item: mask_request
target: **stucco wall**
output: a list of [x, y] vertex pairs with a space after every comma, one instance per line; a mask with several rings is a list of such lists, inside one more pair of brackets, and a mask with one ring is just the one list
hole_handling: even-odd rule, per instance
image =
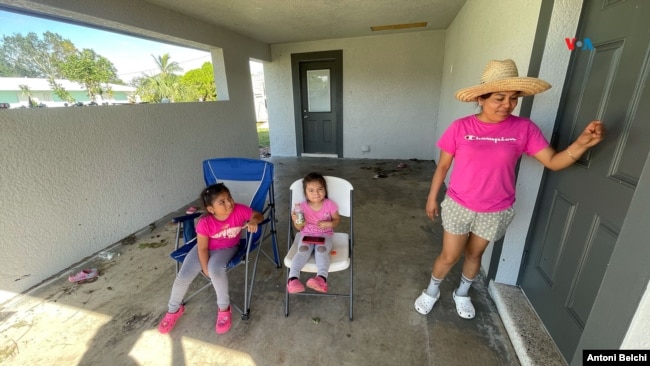
[[0, 303], [30, 288], [84, 258], [95, 253], [193, 201], [203, 186], [201, 162], [207, 158], [225, 156], [259, 157], [249, 58], [269, 59], [268, 46], [241, 37], [143, 2], [134, 3], [124, 0], [113, 2], [74, 2], [47, 0], [37, 2], [21, 1], [13, 3], [24, 8], [101, 24], [126, 31], [202, 47], [212, 52], [220, 98], [228, 101], [201, 103], [158, 104], [97, 108], [55, 108], [24, 110], [5, 110], [0, 113], [0, 196], [2, 207], [0, 214]]
[[[273, 62], [265, 67], [271, 148], [273, 156], [296, 156], [296, 138], [291, 75], [291, 54], [331, 50], [343, 50], [343, 153], [345, 158], [433, 159], [433, 139], [438, 109], [445, 31], [425, 31], [410, 33], [272, 45], [271, 50]], [[370, 152], [362, 152], [362, 145], [370, 146]]]
[[244, 106], [231, 102], [212, 102], [108, 107], [104, 108], [61, 108], [26, 110], [5, 110], [0, 115], [0, 191], [3, 208], [0, 212], [0, 264], [0, 301], [23, 291], [76, 262], [129, 235], [195, 199], [203, 185], [201, 163], [206, 158], [222, 156], [258, 157], [257, 142], [252, 104]]

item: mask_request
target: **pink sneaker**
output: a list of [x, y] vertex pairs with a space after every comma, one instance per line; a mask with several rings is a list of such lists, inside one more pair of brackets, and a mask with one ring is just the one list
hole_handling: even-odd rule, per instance
[[316, 276], [312, 278], [311, 278], [306, 282], [306, 286], [316, 291], [323, 293], [327, 293], [328, 289], [328, 285], [326, 281], [321, 277], [320, 276]]
[[92, 269], [84, 269], [76, 274], [69, 276], [68, 279], [70, 282], [74, 282], [79, 284], [87, 282], [91, 282], [97, 279], [98, 274], [98, 270], [94, 268], [90, 268]]
[[217, 320], [215, 328], [217, 334], [223, 334], [229, 331], [232, 325], [231, 318], [231, 310], [230, 305], [227, 310], [224, 311], [218, 310]]
[[185, 306], [181, 305], [178, 311], [174, 313], [167, 313], [161, 321], [158, 327], [158, 329], [161, 334], [166, 334], [170, 332], [173, 328], [178, 319], [181, 317], [184, 312], [184, 307]]
[[290, 294], [298, 293], [306, 291], [304, 286], [300, 281], [300, 280], [296, 278], [291, 280], [290, 280], [287, 285], [287, 289]]

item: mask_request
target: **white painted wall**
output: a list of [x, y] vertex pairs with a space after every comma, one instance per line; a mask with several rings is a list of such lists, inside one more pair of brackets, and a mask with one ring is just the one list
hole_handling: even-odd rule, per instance
[[[225, 36], [220, 30], [192, 20], [190, 28], [187, 17], [176, 17], [170, 12], [140, 2], [136, 4], [126, 1], [82, 3], [50, 0], [37, 2], [21, 1], [20, 5], [27, 9], [92, 21], [104, 15], [101, 24], [136, 32], [135, 24], [146, 27], [142, 34], [159, 36], [168, 30], [175, 40], [185, 39], [212, 52], [219, 92], [220, 102], [22, 110], [5, 110], [0, 115], [0, 227], [0, 303], [38, 284], [84, 258], [97, 252], [195, 200], [203, 185], [201, 162], [205, 159], [222, 156], [238, 156], [254, 158], [259, 156], [249, 64], [249, 58], [268, 60], [269, 47], [234, 35]], [[45, 4], [66, 7], [60, 9]]]
[[646, 290], [637, 309], [627, 333], [621, 345], [620, 349], [650, 349], [650, 292], [647, 286]]
[[[272, 45], [271, 50], [273, 62], [265, 65], [270, 137], [273, 156], [296, 156], [296, 139], [291, 72], [291, 54], [343, 49], [343, 156], [347, 158], [398, 159], [433, 159], [434, 135], [438, 106], [444, 45], [444, 31], [424, 31], [420, 32]], [[370, 145], [370, 152], [362, 152], [361, 145]]]

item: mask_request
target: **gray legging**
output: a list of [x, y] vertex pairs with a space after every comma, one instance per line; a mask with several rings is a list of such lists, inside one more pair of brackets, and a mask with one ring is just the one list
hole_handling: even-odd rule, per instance
[[[228, 248], [209, 251], [208, 268], [210, 278], [216, 293], [217, 299], [217, 306], [221, 308], [229, 307], [230, 301], [229, 297], [228, 280], [226, 273], [226, 267], [228, 263], [234, 256], [238, 250], [238, 246]], [[188, 253], [184, 260], [180, 270], [176, 276], [168, 305], [168, 312], [173, 313], [178, 311], [185, 295], [190, 285], [194, 279], [202, 270], [198, 256], [198, 245], [195, 245]]]
[[333, 245], [333, 241], [331, 236], [325, 236], [325, 243], [316, 245], [312, 244], [303, 244], [301, 240], [303, 235], [301, 232], [296, 240], [300, 240], [298, 249], [292, 260], [289, 276], [299, 278], [300, 276], [300, 272], [310, 258], [312, 252], [314, 252], [315, 260], [317, 268], [317, 274], [327, 279], [330, 263], [330, 252]]

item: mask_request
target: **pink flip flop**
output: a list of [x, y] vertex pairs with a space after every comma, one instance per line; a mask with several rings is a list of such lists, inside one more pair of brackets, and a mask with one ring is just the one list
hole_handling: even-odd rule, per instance
[[190, 207], [186, 210], [186, 214], [192, 214], [196, 212], [198, 210], [194, 207]]
[[71, 282], [77, 283], [81, 283], [93, 281], [97, 278], [98, 274], [98, 273], [97, 269], [93, 268], [89, 269], [85, 269], [74, 275], [69, 276], [68, 279]]

